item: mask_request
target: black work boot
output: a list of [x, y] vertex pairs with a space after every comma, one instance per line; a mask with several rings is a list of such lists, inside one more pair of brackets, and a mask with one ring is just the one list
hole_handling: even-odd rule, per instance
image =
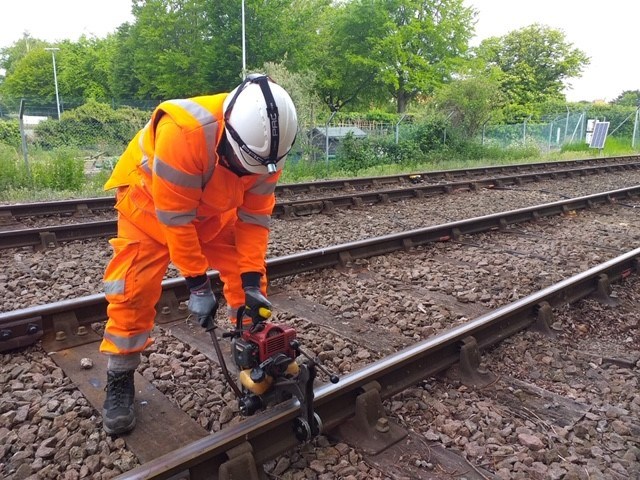
[[107, 371], [106, 397], [103, 407], [103, 427], [106, 433], [110, 435], [115, 435], [125, 433], [133, 429], [136, 423], [133, 404], [135, 392], [134, 383], [134, 370], [120, 372], [114, 371]]

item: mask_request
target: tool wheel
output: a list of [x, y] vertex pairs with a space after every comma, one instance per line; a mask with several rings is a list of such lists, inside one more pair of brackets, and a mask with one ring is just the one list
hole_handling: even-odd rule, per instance
[[313, 418], [313, 428], [305, 418], [301, 417], [297, 417], [294, 421], [294, 431], [295, 435], [298, 440], [303, 442], [311, 440], [313, 437], [317, 436], [322, 432], [323, 426], [321, 419], [317, 413], [314, 413]]
[[312, 429], [312, 435], [314, 436], [318, 436], [323, 430], [323, 425], [322, 421], [320, 417], [315, 411], [313, 417], [314, 421], [314, 425]]
[[312, 431], [310, 426], [306, 419], [302, 417], [297, 417], [294, 421], [293, 427], [295, 435], [298, 440], [302, 442], [309, 441], [312, 436]]

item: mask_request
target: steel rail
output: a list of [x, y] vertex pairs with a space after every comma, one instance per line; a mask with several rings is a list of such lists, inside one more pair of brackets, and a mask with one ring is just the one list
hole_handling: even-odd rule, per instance
[[[570, 178], [597, 174], [604, 170], [611, 171], [623, 171], [640, 168], [640, 163], [622, 164], [603, 165], [573, 169], [513, 175], [465, 181], [423, 185], [414, 185], [410, 188], [403, 188], [354, 193], [347, 195], [334, 196], [309, 200], [285, 201], [277, 202], [271, 215], [275, 218], [286, 218], [324, 213], [331, 213], [334, 209], [376, 204], [444, 194], [456, 191], [468, 191], [483, 188], [501, 188], [513, 185], [517, 186], [547, 179]], [[23, 229], [0, 231], [0, 249], [28, 247], [49, 248], [63, 242], [116, 235], [117, 229], [116, 220], [98, 221]]]
[[[594, 158], [578, 160], [567, 160], [555, 162], [543, 162], [494, 166], [475, 167], [449, 170], [430, 171], [383, 176], [325, 180], [311, 182], [287, 184], [281, 184], [276, 187], [276, 193], [291, 194], [352, 187], [377, 186], [412, 183], [416, 181], [440, 181], [472, 175], [495, 174], [499, 172], [521, 172], [529, 170], [557, 169], [572, 166], [607, 165], [622, 161], [629, 163], [639, 161], [640, 155], [629, 155], [614, 157]], [[58, 201], [0, 205], [0, 225], [7, 225], [13, 223], [16, 218], [54, 215], [89, 215], [94, 211], [111, 210], [116, 202], [113, 196], [89, 198], [64, 200]]]
[[[481, 316], [461, 326], [456, 327], [397, 352], [343, 377], [338, 384], [325, 384], [315, 390], [314, 409], [319, 415], [327, 432], [352, 418], [356, 411], [356, 398], [367, 388], [376, 388], [383, 401], [427, 378], [445, 370], [461, 360], [461, 351], [466, 345], [475, 344], [478, 350], [484, 350], [537, 323], [544, 322], [548, 329], [549, 317], [541, 319], [540, 311], [574, 302], [589, 295], [600, 295], [603, 276], [612, 282], [638, 272], [640, 252], [638, 248], [558, 283]], [[146, 479], [166, 479], [189, 470], [191, 480], [217, 479], [221, 468], [230, 458], [228, 453], [242, 444], [249, 444], [250, 459], [260, 465], [288, 451], [299, 443], [293, 433], [292, 422], [299, 413], [299, 404], [292, 400], [151, 461], [117, 477], [121, 480]]]
[[[640, 186], [591, 195], [519, 209], [382, 236], [274, 258], [267, 260], [268, 278], [275, 279], [310, 271], [345, 264], [354, 259], [367, 258], [434, 242], [445, 241], [467, 235], [505, 228], [510, 225], [522, 223], [545, 217], [557, 216], [572, 211], [586, 209], [617, 202], [640, 195]], [[0, 352], [34, 343], [46, 333], [50, 335], [58, 331], [56, 324], [57, 319], [72, 315], [80, 326], [106, 320], [106, 301], [103, 293], [88, 296], [6, 312], [0, 313]], [[158, 321], [171, 315], [179, 315], [179, 304], [188, 298], [188, 291], [181, 277], [162, 281], [163, 298], [157, 306]], [[210, 276], [216, 289], [222, 291], [217, 272], [211, 272]], [[61, 349], [74, 344], [61, 342]]]

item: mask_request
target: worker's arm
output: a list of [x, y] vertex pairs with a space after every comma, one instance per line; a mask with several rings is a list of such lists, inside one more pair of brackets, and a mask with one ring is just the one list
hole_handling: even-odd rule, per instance
[[270, 219], [275, 205], [275, 188], [281, 172], [270, 175], [251, 176], [246, 178], [251, 178], [251, 183], [245, 193], [243, 203], [237, 210], [238, 218], [236, 225], [236, 245], [239, 257], [239, 273], [254, 272], [264, 276], [266, 272], [265, 260], [269, 236]]
[[189, 141], [184, 131], [167, 115], [160, 120], [156, 129], [155, 156], [153, 160], [152, 193], [157, 216], [166, 238], [171, 260], [184, 277], [203, 277], [208, 267], [208, 262], [202, 252], [195, 227], [193, 223], [202, 193], [203, 176], [207, 169], [207, 155], [194, 149], [197, 142]]

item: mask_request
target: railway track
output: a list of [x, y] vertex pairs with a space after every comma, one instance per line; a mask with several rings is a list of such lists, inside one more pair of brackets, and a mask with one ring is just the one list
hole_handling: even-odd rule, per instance
[[[636, 190], [628, 189], [426, 228], [275, 259], [269, 262], [270, 277], [274, 278], [274, 300], [286, 319], [297, 322], [318, 355], [330, 360], [344, 376], [339, 386], [317, 389], [317, 406], [327, 430], [332, 430], [353, 414], [360, 419], [355, 430], [362, 430], [373, 421], [374, 430], [380, 417], [372, 419], [356, 413], [356, 399], [362, 395], [384, 403], [384, 415], [409, 433], [396, 443], [417, 458], [412, 464], [402, 465], [401, 471], [416, 473], [414, 478], [439, 478], [437, 469], [466, 468], [470, 478], [488, 478], [500, 469], [471, 456], [471, 463], [450, 451], [438, 435], [439, 448], [429, 428], [417, 439], [418, 428], [405, 420], [420, 413], [436, 412], [443, 406], [404, 412], [404, 420], [393, 417], [395, 403], [420, 403], [402, 396], [414, 384], [411, 395], [428, 391], [421, 381], [461, 360], [461, 351], [468, 351], [462, 362], [471, 368], [462, 372], [478, 382], [487, 381], [474, 363], [477, 355], [513, 333], [534, 324], [548, 334], [555, 323], [549, 310], [596, 292], [606, 301], [609, 280], [626, 277], [637, 269], [637, 250], [621, 253], [637, 242], [638, 230], [633, 228], [622, 236], [618, 225], [631, 223], [636, 212], [618, 205], [635, 200]], [[190, 468], [191, 478], [213, 478], [220, 465], [268, 463], [269, 470], [280, 476], [283, 463], [267, 461], [293, 448], [289, 420], [295, 405], [282, 405], [268, 414], [224, 427], [206, 424], [218, 433], [188, 442], [173, 453], [153, 459], [168, 442], [149, 441], [149, 430], [126, 442], [138, 445], [136, 455], [145, 463], [122, 478], [169, 478], [173, 474]], [[102, 320], [105, 301], [98, 296], [0, 315], [0, 325], [38, 319], [51, 327], [52, 338], [43, 340], [46, 349], [77, 353], [51, 355], [93, 403], [100, 401], [102, 374], [83, 372], [77, 367], [79, 357], [96, 346], [69, 348], [88, 339], [92, 332], [79, 336], [76, 328]], [[213, 355], [200, 336], [181, 321], [180, 301], [187, 297], [176, 279], [164, 284], [170, 300], [160, 307], [159, 324], [182, 343]], [[536, 430], [528, 426], [533, 433], [519, 432], [515, 445], [532, 451], [521, 467], [510, 466], [512, 472], [529, 470], [539, 460]], [[386, 478], [393, 464], [365, 451], [369, 468], [363, 477], [343, 466], [354, 478]], [[345, 345], [346, 338], [359, 348], [346, 357], [316, 342], [328, 336], [330, 344]], [[323, 474], [320, 464], [298, 461], [299, 478]], [[368, 305], [361, 291], [390, 294], [390, 303]], [[349, 452], [347, 432], [341, 442], [327, 447]], [[444, 422], [437, 434], [446, 436], [454, 424]], [[566, 274], [577, 276], [558, 285], [553, 279]], [[570, 268], [561, 267], [549, 252], [555, 252]], [[583, 264], [604, 264], [580, 274]], [[513, 279], [523, 291], [515, 292], [507, 287]], [[311, 271], [332, 266], [319, 276]], [[438, 273], [428, 262], [441, 262]], [[511, 238], [524, 239], [525, 244], [515, 245]], [[164, 354], [155, 350], [148, 359], [152, 369], [153, 355]], [[429, 438], [426, 450], [416, 447]], [[493, 277], [492, 268], [507, 278]], [[619, 262], [598, 261], [617, 256]], [[473, 443], [471, 434], [458, 436]], [[185, 464], [179, 457], [185, 453], [189, 459]], [[585, 217], [578, 226], [567, 227]], [[348, 304], [360, 301], [361, 308]], [[410, 372], [405, 379], [398, 372]], [[276, 446], [273, 438], [283, 438]], [[69, 320], [71, 310], [76, 320]], [[541, 284], [547, 287], [536, 293]], [[462, 337], [450, 336], [457, 331]]]
[[[633, 164], [640, 160], [638, 155], [596, 158], [555, 162], [542, 162], [497, 166], [476, 167], [452, 170], [417, 172], [419, 173], [331, 180], [291, 184], [281, 184], [276, 187], [277, 197], [286, 197], [295, 194], [306, 194], [336, 190], [345, 190], [355, 188], [368, 188], [377, 189], [390, 185], [440, 182], [460, 178], [487, 176], [498, 176], [506, 174], [517, 174], [535, 171], [540, 173], [577, 168], [612, 165], [612, 168], [620, 168], [615, 165]], [[0, 226], [16, 224], [19, 218], [58, 215], [75, 215], [81, 217], [90, 216], [92, 212], [112, 210], [114, 205], [114, 197], [97, 197], [99, 198], [75, 199], [51, 202], [0, 205]]]
[[[268, 277], [273, 280], [323, 268], [335, 267], [357, 259], [384, 254], [398, 249], [411, 248], [433, 242], [457, 239], [462, 236], [504, 228], [521, 223], [590, 208], [614, 202], [623, 202], [640, 196], [640, 186], [607, 192], [505, 212], [368, 239], [290, 255], [273, 259], [267, 261]], [[85, 332], [78, 336], [74, 333], [77, 329], [106, 319], [106, 302], [103, 294], [96, 294], [77, 299], [12, 311], [0, 314], [1, 340], [0, 351], [21, 347], [35, 342], [44, 336], [46, 341], [59, 337], [62, 347], [74, 347], [73, 337], [80, 343], [86, 343]], [[184, 317], [184, 309], [180, 309], [181, 303], [188, 299], [188, 290], [180, 278], [163, 281], [163, 296], [157, 307], [158, 314], [155, 320], [161, 323], [167, 319]], [[213, 271], [210, 276], [219, 294], [222, 286]]]
[[[497, 309], [472, 321], [397, 352], [343, 377], [338, 385], [326, 384], [316, 390], [315, 408], [327, 430], [338, 429], [338, 434], [374, 456], [397, 443], [408, 441], [409, 432], [390, 422], [382, 407], [382, 402], [412, 387], [427, 378], [459, 364], [458, 374], [462, 379], [462, 383], [470, 387], [486, 387], [495, 381], [495, 376], [480, 369], [479, 354], [519, 331], [532, 327], [551, 336], [552, 308], [593, 294], [605, 302], [609, 301], [608, 287], [602, 284], [603, 279], [618, 280], [638, 271], [640, 249], [636, 249], [564, 281]], [[262, 414], [185, 446], [178, 450], [153, 460], [123, 475], [122, 479], [166, 479], [188, 471], [191, 479], [218, 478], [215, 472], [226, 472], [221, 478], [230, 478], [248, 471], [258, 471], [258, 466], [292, 449], [297, 443], [291, 424], [298, 413], [298, 405], [294, 400]], [[487, 478], [489, 472], [476, 469], [470, 477]], [[381, 408], [371, 408], [372, 404]]]
[[[395, 185], [406, 185], [410, 186], [425, 183], [430, 184], [450, 181], [457, 179], [472, 179], [482, 177], [504, 177], [509, 178], [515, 175], [525, 180], [537, 174], [549, 177], [569, 175], [569, 170], [576, 170], [576, 174], [585, 175], [592, 174], [598, 171], [613, 171], [627, 168], [636, 170], [640, 156], [636, 155], [595, 158], [580, 160], [568, 160], [557, 162], [543, 162], [508, 165], [442, 170], [373, 177], [329, 180], [290, 184], [281, 184], [276, 187], [277, 198], [286, 198], [302, 194], [307, 198], [325, 192], [345, 191], [354, 189], [363, 190], [378, 190]], [[113, 210], [114, 200], [113, 196], [103, 197], [74, 199], [49, 202], [44, 202], [0, 205], [0, 226], [4, 226], [17, 224], [23, 218], [54, 216], [64, 216], [89, 217], [98, 212]]]
[[[636, 171], [640, 168], [640, 162], [634, 161], [637, 157], [629, 157], [625, 163], [612, 163], [607, 159], [601, 164], [586, 167], [581, 163], [571, 164], [571, 168], [559, 168], [557, 164], [550, 170], [471, 179], [464, 181], [424, 184], [423, 174], [418, 174], [419, 180], [408, 181], [409, 176], [372, 177], [357, 186], [380, 186], [391, 182], [390, 177], [395, 182], [406, 184], [401, 188], [364, 191], [360, 190], [344, 195], [277, 201], [273, 213], [273, 218], [290, 218], [318, 214], [329, 214], [339, 209], [367, 206], [459, 192], [490, 188], [502, 189], [511, 187], [522, 188], [528, 184], [549, 180], [572, 179], [598, 175], [606, 173]], [[43, 249], [57, 247], [60, 243], [115, 235], [117, 230], [116, 219], [112, 219], [17, 229], [6, 229], [0, 232], [0, 249], [31, 247]], [[74, 201], [55, 202], [50, 204], [30, 204], [7, 206], [4, 211], [0, 210], [0, 219], [4, 215], [6, 227], [12, 225], [22, 216], [57, 213], [81, 212], [81, 217], [88, 217], [93, 210], [113, 207], [113, 201], [108, 202], [104, 199], [86, 199], [85, 204]], [[454, 177], [468, 174], [469, 170], [458, 171], [437, 172], [438, 178]], [[318, 184], [312, 183], [299, 187], [301, 192]], [[327, 182], [334, 187], [341, 185], [343, 189], [347, 183]], [[291, 185], [282, 185], [284, 193], [295, 187]], [[502, 172], [509, 171], [511, 167], [493, 167]], [[477, 175], [479, 171], [492, 170], [488, 169], [471, 169]], [[523, 169], [532, 169], [534, 164], [526, 164]], [[318, 190], [329, 190], [319, 185]]]

